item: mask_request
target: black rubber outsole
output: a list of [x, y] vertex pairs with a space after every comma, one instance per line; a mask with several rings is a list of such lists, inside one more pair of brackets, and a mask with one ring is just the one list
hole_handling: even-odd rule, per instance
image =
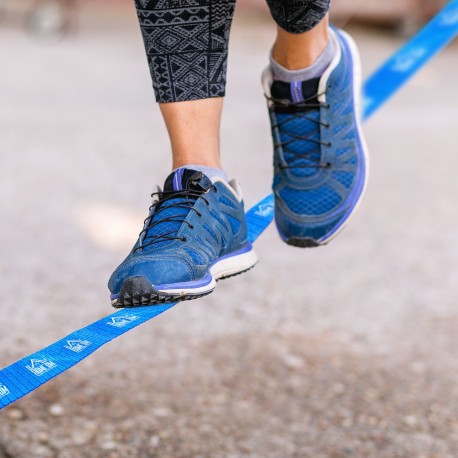
[[133, 297], [131, 301], [129, 298], [124, 297], [123, 301], [116, 300], [116, 302], [112, 302], [112, 306], [117, 309], [126, 308], [134, 308], [158, 305], [161, 305], [169, 303], [173, 303], [201, 298], [213, 292], [213, 290], [203, 293], [197, 294], [175, 295], [163, 295], [159, 293], [158, 294], [144, 295], [140, 297]]
[[315, 240], [310, 238], [291, 237], [286, 240], [287, 244], [291, 246], [302, 248], [314, 248], [322, 246], [324, 244], [321, 244]]
[[[132, 277], [124, 282], [118, 299], [112, 302], [112, 306], [117, 309], [126, 308], [134, 308], [160, 305], [192, 300], [207, 296], [212, 293], [214, 289], [201, 293], [180, 295], [176, 294], [164, 294], [155, 289], [144, 277]], [[217, 281], [237, 276], [250, 270], [257, 264], [239, 272], [221, 277]]]

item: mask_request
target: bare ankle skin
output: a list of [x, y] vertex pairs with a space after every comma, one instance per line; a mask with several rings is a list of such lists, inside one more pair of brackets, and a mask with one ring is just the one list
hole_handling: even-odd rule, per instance
[[277, 37], [272, 49], [272, 57], [276, 62], [289, 70], [298, 70], [309, 66], [313, 64], [323, 51], [329, 42], [329, 15], [326, 15], [322, 22], [321, 22], [311, 30], [300, 34], [295, 34], [289, 33], [277, 26]]
[[223, 97], [198, 100], [159, 104], [169, 135], [172, 149], [173, 169], [189, 164], [198, 164], [204, 166], [216, 168], [222, 168], [220, 154], [220, 127], [223, 102]]

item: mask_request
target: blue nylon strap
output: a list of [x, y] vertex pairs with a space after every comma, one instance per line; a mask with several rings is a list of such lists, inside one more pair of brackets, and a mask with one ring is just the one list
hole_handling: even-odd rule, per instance
[[[152, 319], [175, 305], [176, 304], [121, 310], [72, 333], [49, 346], [18, 361], [0, 371], [0, 409], [14, 402], [78, 363], [84, 359], [103, 345], [143, 323]], [[414, 38], [383, 65], [367, 82], [364, 89], [365, 99], [364, 120], [373, 113], [440, 50], [458, 34], [458, 0], [453, 0]], [[273, 196], [269, 195], [247, 212], [250, 242], [254, 242], [270, 224], [273, 218]]]
[[389, 59], [367, 82], [365, 86], [365, 95], [364, 110], [365, 118], [369, 117], [398, 90], [420, 69], [433, 57], [452, 41], [458, 33], [458, 0], [452, 0], [412, 39]]

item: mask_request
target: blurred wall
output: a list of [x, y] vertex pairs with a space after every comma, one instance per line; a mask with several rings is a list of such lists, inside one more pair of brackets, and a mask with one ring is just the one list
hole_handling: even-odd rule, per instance
[[[37, 36], [43, 36], [58, 37], [66, 34], [82, 23], [86, 25], [93, 23], [100, 27], [102, 18], [111, 22], [123, 20], [134, 15], [133, 0], [0, 0], [0, 27], [20, 27]], [[448, 0], [332, 0], [331, 17], [336, 25], [343, 26], [350, 21], [364, 22], [366, 24], [387, 25], [409, 35], [414, 32], [443, 6]], [[251, 11], [251, 17], [268, 17], [269, 13], [265, 0], [236, 0], [240, 10]]]
[[[382, 1], [378, 0], [332, 0], [332, 14], [334, 19], [341, 20], [352, 18], [352, 19], [367, 20], [383, 23], [408, 21], [423, 21], [437, 12], [448, 0], [386, 0]], [[265, 9], [265, 0], [238, 0], [239, 5], [250, 8]]]

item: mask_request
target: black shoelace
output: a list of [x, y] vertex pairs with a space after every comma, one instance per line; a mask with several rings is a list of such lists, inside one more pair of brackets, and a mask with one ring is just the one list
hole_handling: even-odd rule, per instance
[[[329, 109], [330, 105], [326, 103], [311, 101], [319, 98], [321, 94], [310, 97], [301, 102], [293, 102], [287, 99], [280, 99], [266, 96], [267, 100], [273, 103], [273, 107], [268, 108], [274, 112], [275, 108], [286, 109], [291, 109], [291, 112], [286, 112], [281, 114], [289, 115], [280, 121], [271, 125], [272, 133], [294, 119], [302, 119], [311, 121], [317, 124], [317, 129], [304, 135], [297, 135], [290, 132], [286, 135], [293, 138], [289, 139], [291, 140], [275, 142], [275, 148], [282, 148], [284, 153], [288, 153], [298, 159], [306, 159], [311, 162], [307, 164], [292, 164], [278, 163], [279, 169], [310, 168], [328, 168], [332, 166], [329, 162], [323, 163], [319, 160], [314, 159], [312, 155], [320, 151], [320, 146], [328, 147], [332, 146], [331, 142], [325, 142], [312, 138], [315, 134], [319, 132], [321, 127], [329, 128], [330, 125], [312, 117], [308, 113], [308, 109], [315, 110], [322, 108]], [[297, 141], [306, 142], [312, 142], [316, 147], [303, 154], [299, 154], [288, 147]], [[272, 138], [276, 139], [275, 134]]]
[[[153, 202], [149, 210], [149, 215], [144, 222], [144, 227], [139, 236], [139, 241], [138, 245], [134, 250], [134, 252], [141, 250], [156, 243], [164, 241], [175, 240], [187, 241], [186, 237], [177, 237], [177, 230], [161, 233], [157, 235], [149, 236], [148, 233], [154, 228], [165, 222], [186, 223], [191, 230], [195, 227], [185, 220], [190, 211], [195, 211], [198, 217], [203, 216], [200, 212], [194, 208], [197, 199], [202, 198], [209, 207], [209, 201], [203, 195], [208, 191], [202, 190], [191, 190], [187, 189], [179, 191], [162, 191], [151, 194], [153, 201], [157, 196], [157, 200]], [[172, 208], [189, 210], [186, 214], [182, 213], [178, 215], [158, 216], [166, 210]]]

